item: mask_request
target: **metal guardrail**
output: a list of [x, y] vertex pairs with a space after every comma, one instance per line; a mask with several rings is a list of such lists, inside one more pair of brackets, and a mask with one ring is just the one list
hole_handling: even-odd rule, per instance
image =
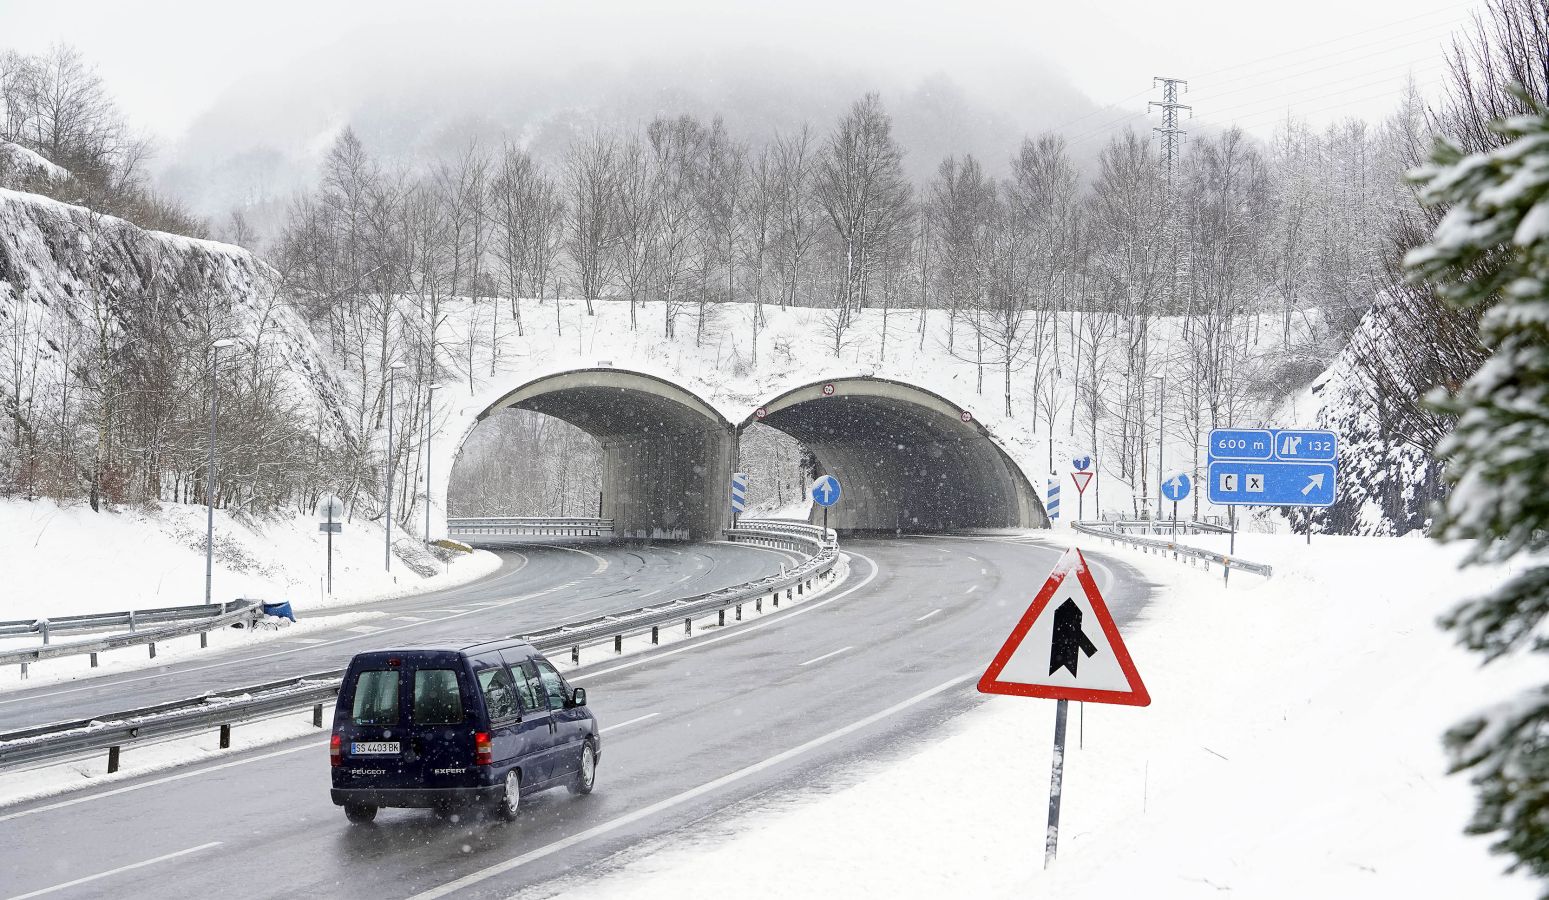
[[0, 639], [36, 634], [41, 636], [45, 644], [50, 643], [51, 635], [65, 632], [87, 632], [128, 628], [132, 632], [143, 626], [218, 616], [227, 610], [212, 604], [170, 607], [16, 620], [0, 621]]
[[1089, 524], [1097, 525], [1126, 533], [1152, 534], [1201, 533], [1231, 534], [1229, 527], [1196, 520], [1185, 520], [1155, 519], [1153, 520], [1106, 520]]
[[572, 518], [554, 517], [463, 517], [448, 519], [448, 535], [456, 537], [511, 535], [602, 536], [612, 534], [614, 529], [614, 519], [576, 517]]
[[[1077, 531], [1117, 543], [1122, 543], [1147, 552], [1171, 553], [1175, 559], [1186, 558], [1202, 561], [1207, 568], [1212, 563], [1220, 565], [1223, 571], [1223, 579], [1229, 582], [1230, 571], [1237, 570], [1269, 577], [1272, 573], [1272, 566], [1256, 563], [1225, 554], [1181, 544], [1174, 540], [1166, 540], [1141, 537], [1109, 527], [1117, 523], [1105, 522], [1076, 522], [1071, 526]], [[1208, 530], [1216, 529], [1213, 525]]]
[[[0, 734], [0, 770], [40, 761], [55, 760], [85, 752], [108, 750], [108, 772], [116, 772], [122, 747], [156, 738], [184, 736], [219, 728], [221, 747], [228, 747], [232, 725], [312, 705], [314, 726], [322, 727], [324, 707], [336, 697], [343, 671], [333, 670], [262, 684], [216, 692], [190, 699], [74, 721], [49, 724]], [[725, 625], [729, 611], [740, 621], [749, 602], [761, 614], [766, 596], [776, 609], [782, 597], [788, 601], [813, 589], [817, 582], [832, 579], [839, 555], [837, 546], [822, 541], [819, 528], [808, 526], [810, 533], [804, 536], [790, 531], [746, 528], [727, 533], [732, 540], [752, 542], [775, 540], [804, 544], [812, 555], [792, 571], [727, 588], [517, 636], [547, 655], [570, 649], [573, 661], [578, 661], [581, 648], [611, 642], [616, 653], [622, 653], [623, 639], [650, 633], [653, 644], [659, 642], [661, 627], [681, 624], [690, 635], [694, 619], [718, 612], [718, 625]]]
[[[110, 635], [90, 640], [50, 643], [49, 636], [59, 620], [39, 620], [45, 644], [0, 652], [0, 665], [20, 665], [22, 678], [27, 678], [29, 664], [43, 660], [76, 655], [90, 655], [93, 669], [98, 665], [98, 654], [131, 646], [147, 645], [151, 659], [156, 656], [156, 644], [171, 639], [199, 634], [202, 648], [208, 645], [207, 632], [235, 624], [250, 625], [263, 616], [261, 601], [243, 599], [214, 605], [142, 611], [146, 613], [171, 613], [177, 610], [201, 610], [198, 614], [182, 620], [171, 616], [151, 617], [150, 621], [173, 621], [177, 624], [141, 630], [138, 625], [147, 621], [140, 611], [106, 614], [95, 617], [69, 617], [75, 619], [108, 622], [115, 619], [131, 628], [130, 632]], [[110, 626], [88, 626], [83, 622], [81, 629]]]
[[837, 541], [837, 532], [830, 528], [825, 536], [823, 527], [812, 525], [804, 520], [796, 519], [762, 518], [741, 518], [739, 524], [739, 528], [781, 532], [793, 534], [803, 534], [823, 538], [831, 545]]

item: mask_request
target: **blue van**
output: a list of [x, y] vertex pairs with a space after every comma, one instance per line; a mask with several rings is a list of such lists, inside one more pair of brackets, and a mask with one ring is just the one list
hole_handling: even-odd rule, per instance
[[563, 785], [579, 795], [592, 792], [600, 750], [599, 728], [586, 705], [585, 689], [570, 687], [551, 663], [529, 645], [516, 639], [457, 646], [430, 646], [363, 652], [354, 657], [346, 670], [337, 701], [330, 745], [333, 800], [353, 823], [371, 822], [380, 807], [431, 808], [443, 814], [463, 805], [485, 804], [506, 820], [515, 818], [523, 795]]

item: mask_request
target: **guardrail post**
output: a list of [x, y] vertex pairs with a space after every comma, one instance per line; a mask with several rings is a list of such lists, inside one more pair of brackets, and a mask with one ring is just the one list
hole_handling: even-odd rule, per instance
[[780, 595], [778, 590], [772, 591], [772, 602], [774, 607], [778, 609], [779, 603]]
[[149, 658], [154, 659], [156, 656], [156, 646], [155, 642], [149, 642], [147, 646], [149, 650]]
[[659, 626], [653, 625], [651, 631], [651, 643], [656, 646], [659, 642]]
[[726, 608], [721, 608], [718, 612], [718, 626], [724, 626], [725, 624]]
[[231, 726], [229, 723], [220, 725], [219, 738], [219, 745], [220, 749], [229, 749], [231, 740]]
[[132, 609], [128, 614], [128, 618], [129, 628], [131, 632], [136, 631], [136, 618], [135, 613]]
[[205, 650], [208, 646], [208, 632], [200, 632], [200, 648]]
[[27, 680], [29, 676], [29, 668], [28, 663], [20, 663], [20, 676], [22, 680]]
[[735, 621], [742, 621], [742, 604], [738, 603], [735, 607]]
[[692, 617], [685, 617], [684, 621], [685, 637], [692, 635]]
[[312, 723], [314, 727], [319, 728], [323, 727], [323, 704], [315, 704], [313, 710]]
[[120, 756], [121, 748], [115, 745], [109, 747], [108, 762], [108, 774], [116, 773], [119, 769], [120, 765]]
[[615, 654], [622, 654], [622, 634], [615, 635], [614, 644]]
[[98, 657], [98, 653], [94, 652], [89, 654], [90, 658], [90, 667], [94, 668], [98, 667], [99, 662]]
[[42, 639], [42, 643], [47, 646], [50, 642], [50, 621], [45, 618], [38, 620], [37, 625], [41, 633]]
[[792, 600], [792, 593], [791, 588], [786, 588], [786, 600], [788, 601]]
[[572, 664], [579, 665], [580, 657], [580, 651], [579, 644], [577, 644], [572, 646]]
[[799, 581], [796, 586], [796, 592], [798, 596], [803, 595], [803, 584]]
[[761, 614], [762, 612], [762, 597], [761, 595], [755, 599], [755, 612]]

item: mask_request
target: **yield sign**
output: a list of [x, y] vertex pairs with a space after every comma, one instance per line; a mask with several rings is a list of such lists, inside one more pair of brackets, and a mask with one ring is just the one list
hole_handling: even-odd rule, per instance
[[1084, 491], [1090, 482], [1094, 473], [1087, 471], [1075, 471], [1070, 473], [1079, 493], [1084, 494]]
[[978, 683], [979, 692], [1141, 706], [1150, 705], [1150, 697], [1132, 661], [1081, 553], [1074, 548], [1067, 550]]

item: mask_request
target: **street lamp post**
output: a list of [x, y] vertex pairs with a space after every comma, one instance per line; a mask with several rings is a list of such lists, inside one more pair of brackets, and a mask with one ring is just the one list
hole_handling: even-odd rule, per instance
[[430, 528], [431, 508], [431, 462], [433, 415], [434, 410], [433, 399], [435, 392], [440, 389], [440, 385], [432, 384], [427, 387], [427, 407], [425, 436], [425, 477], [426, 481], [425, 494], [425, 518], [424, 539], [428, 547], [431, 542]]
[[210, 430], [207, 469], [207, 555], [205, 605], [212, 603], [213, 567], [213, 509], [215, 482], [216, 451], [215, 447], [217, 419], [218, 397], [215, 380], [219, 350], [235, 345], [235, 341], [231, 339], [218, 339], [211, 344], [210, 366], [208, 381], [210, 396]]
[[1162, 492], [1164, 475], [1163, 468], [1163, 455], [1165, 440], [1164, 396], [1165, 392], [1166, 379], [1165, 372], [1159, 376], [1152, 376], [1153, 380], [1159, 381], [1160, 385], [1157, 394], [1158, 457], [1156, 472], [1157, 519], [1160, 520], [1162, 513], [1162, 501], [1164, 497]]
[[385, 493], [385, 539], [384, 562], [385, 570], [390, 572], [391, 565], [392, 496], [394, 484], [394, 463], [392, 441], [396, 379], [404, 367], [401, 363], [390, 366], [388, 386], [388, 414], [386, 448], [387, 454], [387, 477]]

